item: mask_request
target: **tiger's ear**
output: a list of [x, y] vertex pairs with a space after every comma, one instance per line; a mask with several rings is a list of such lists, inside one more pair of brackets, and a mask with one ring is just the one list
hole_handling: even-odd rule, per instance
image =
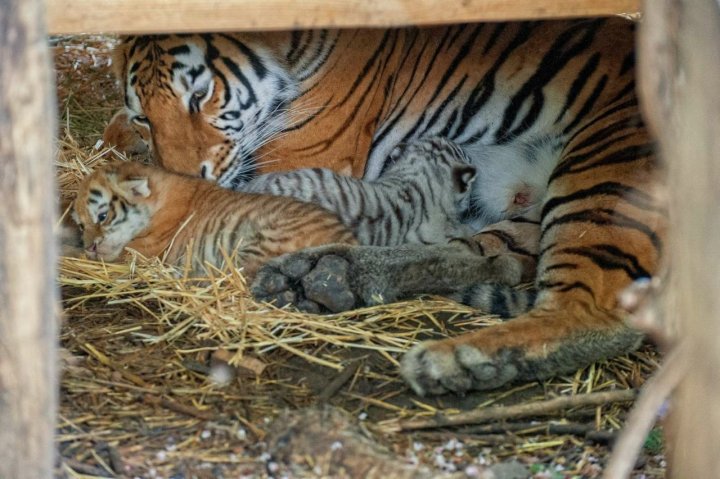
[[120, 39], [120, 43], [113, 48], [111, 55], [111, 67], [116, 79], [120, 81], [121, 86], [124, 90], [124, 85], [127, 68], [127, 57], [130, 47], [129, 43], [132, 37], [128, 36], [122, 36]]
[[148, 178], [144, 177], [138, 178], [131, 178], [120, 182], [119, 185], [120, 189], [129, 196], [131, 196], [136, 198], [140, 197], [145, 198], [149, 197], [151, 193]]
[[470, 165], [464, 165], [460, 166], [453, 167], [453, 181], [455, 190], [460, 193], [466, 193], [470, 188], [476, 177], [477, 171], [475, 167]]

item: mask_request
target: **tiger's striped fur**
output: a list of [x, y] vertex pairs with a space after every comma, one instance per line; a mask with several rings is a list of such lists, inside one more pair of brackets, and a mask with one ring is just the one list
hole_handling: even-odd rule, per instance
[[[127, 38], [119, 48], [115, 63], [119, 67], [127, 108], [133, 120], [151, 128], [153, 148], [158, 161], [170, 170], [217, 179], [222, 186], [237, 186], [258, 173], [320, 166], [372, 180], [380, 176], [395, 145], [428, 136], [445, 136], [466, 150], [472, 164], [477, 164], [476, 148], [501, 147], [533, 164], [549, 164], [537, 219], [522, 216], [487, 226], [466, 242], [482, 256], [511, 252], [538, 259], [535, 308], [503, 324], [441, 341], [420, 344], [403, 359], [402, 374], [419, 394], [497, 387], [514, 380], [530, 380], [570, 371], [592, 361], [627, 351], [638, 344], [638, 335], [624, 326], [616, 295], [635, 279], [655, 273], [663, 250], [666, 209], [655, 198], [659, 169], [634, 91], [634, 23], [617, 18], [572, 21], [473, 25], [431, 28], [289, 32], [265, 34], [224, 34]], [[355, 277], [351, 286], [359, 299], [375, 284], [422, 280], [420, 269], [412, 268], [414, 278], [407, 277], [408, 264], [446, 262], [446, 249], [431, 245], [397, 251], [406, 259], [379, 265], [380, 253], [371, 247], [358, 246], [342, 252]], [[530, 185], [545, 171], [527, 170]], [[458, 286], [472, 288], [459, 277], [452, 277]], [[472, 204], [480, 183], [474, 182]], [[477, 216], [465, 220], [474, 225]]]
[[394, 162], [378, 180], [368, 181], [338, 174], [329, 169], [304, 169], [281, 173], [272, 173], [259, 176], [243, 187], [242, 191], [286, 196], [317, 204], [337, 215], [343, 223], [351, 229], [361, 245], [391, 246], [409, 243], [429, 244], [445, 243], [451, 238], [467, 236], [471, 231], [459, 221], [462, 204], [467, 198], [471, 184], [475, 177], [475, 167], [468, 165], [466, 157], [460, 148], [443, 138], [432, 137], [412, 142], [398, 151]]
[[184, 265], [186, 252], [191, 254], [192, 274], [203, 275], [207, 266], [222, 267], [230, 258], [250, 279], [262, 264], [270, 258], [304, 248], [331, 243], [357, 244], [354, 236], [334, 215], [314, 205], [287, 198], [234, 192], [205, 181], [173, 174], [156, 167], [145, 166], [136, 162], [111, 163], [96, 170], [81, 183], [74, 205], [73, 217], [82, 230], [85, 251], [89, 258], [113, 261], [123, 256], [126, 246], [147, 257], [162, 256], [171, 264]]

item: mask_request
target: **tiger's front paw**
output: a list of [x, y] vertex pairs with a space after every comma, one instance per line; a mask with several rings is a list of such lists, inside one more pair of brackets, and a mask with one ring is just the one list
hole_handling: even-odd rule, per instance
[[503, 350], [495, 354], [487, 354], [477, 347], [466, 342], [451, 339], [436, 341], [426, 341], [415, 346], [402, 358], [400, 373], [418, 396], [437, 395], [449, 392], [461, 394], [471, 390], [481, 390], [494, 389], [504, 385], [518, 376], [518, 366], [509, 350]]
[[277, 306], [281, 307], [288, 304], [292, 304], [304, 311], [315, 313], [326, 311], [339, 312], [348, 310], [357, 306], [358, 302], [351, 285], [350, 262], [344, 258], [347, 248], [339, 246], [310, 249], [285, 255], [272, 260], [260, 269], [251, 287], [251, 291], [258, 300], [270, 302], [274, 301]]

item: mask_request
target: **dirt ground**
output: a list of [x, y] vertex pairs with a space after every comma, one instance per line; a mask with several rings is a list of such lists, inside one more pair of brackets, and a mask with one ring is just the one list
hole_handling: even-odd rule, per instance
[[[63, 371], [58, 436], [57, 477], [219, 478], [224, 477], [402, 477], [440, 477], [443, 472], [457, 477], [536, 478], [600, 477], [616, 432], [622, 425], [629, 406], [626, 402], [561, 410], [549, 416], [512, 418], [489, 423], [397, 433], [398, 422], [497, 405], [527, 404], [563, 395], [638, 388], [657, 366], [658, 355], [650, 345], [631, 355], [594, 365], [574, 375], [482, 394], [420, 398], [411, 393], [397, 376], [397, 359], [416, 340], [490, 325], [496, 320], [435, 297], [333, 317], [302, 315], [252, 303], [240, 279], [228, 277], [201, 291], [162, 276], [156, 263], [139, 261], [130, 265], [116, 266], [63, 258], [59, 270], [65, 316], [61, 332]], [[51, 38], [55, 56], [60, 124], [57, 169], [62, 198], [71, 199], [79, 173], [118, 154], [98, 144], [105, 123], [122, 103], [108, 63], [113, 37], [75, 36]], [[633, 478], [664, 478], [665, 463], [658, 429], [649, 436]], [[377, 467], [371, 471], [346, 461], [346, 471], [336, 468], [343, 455]], [[418, 464], [426, 467], [425, 473], [411, 468]]]

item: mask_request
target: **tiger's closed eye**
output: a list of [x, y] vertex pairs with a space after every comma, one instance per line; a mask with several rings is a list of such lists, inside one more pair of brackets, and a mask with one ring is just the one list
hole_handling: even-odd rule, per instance
[[145, 126], [149, 126], [149, 121], [147, 117], [143, 115], [137, 115], [132, 118], [132, 122], [133, 122], [139, 125]]

